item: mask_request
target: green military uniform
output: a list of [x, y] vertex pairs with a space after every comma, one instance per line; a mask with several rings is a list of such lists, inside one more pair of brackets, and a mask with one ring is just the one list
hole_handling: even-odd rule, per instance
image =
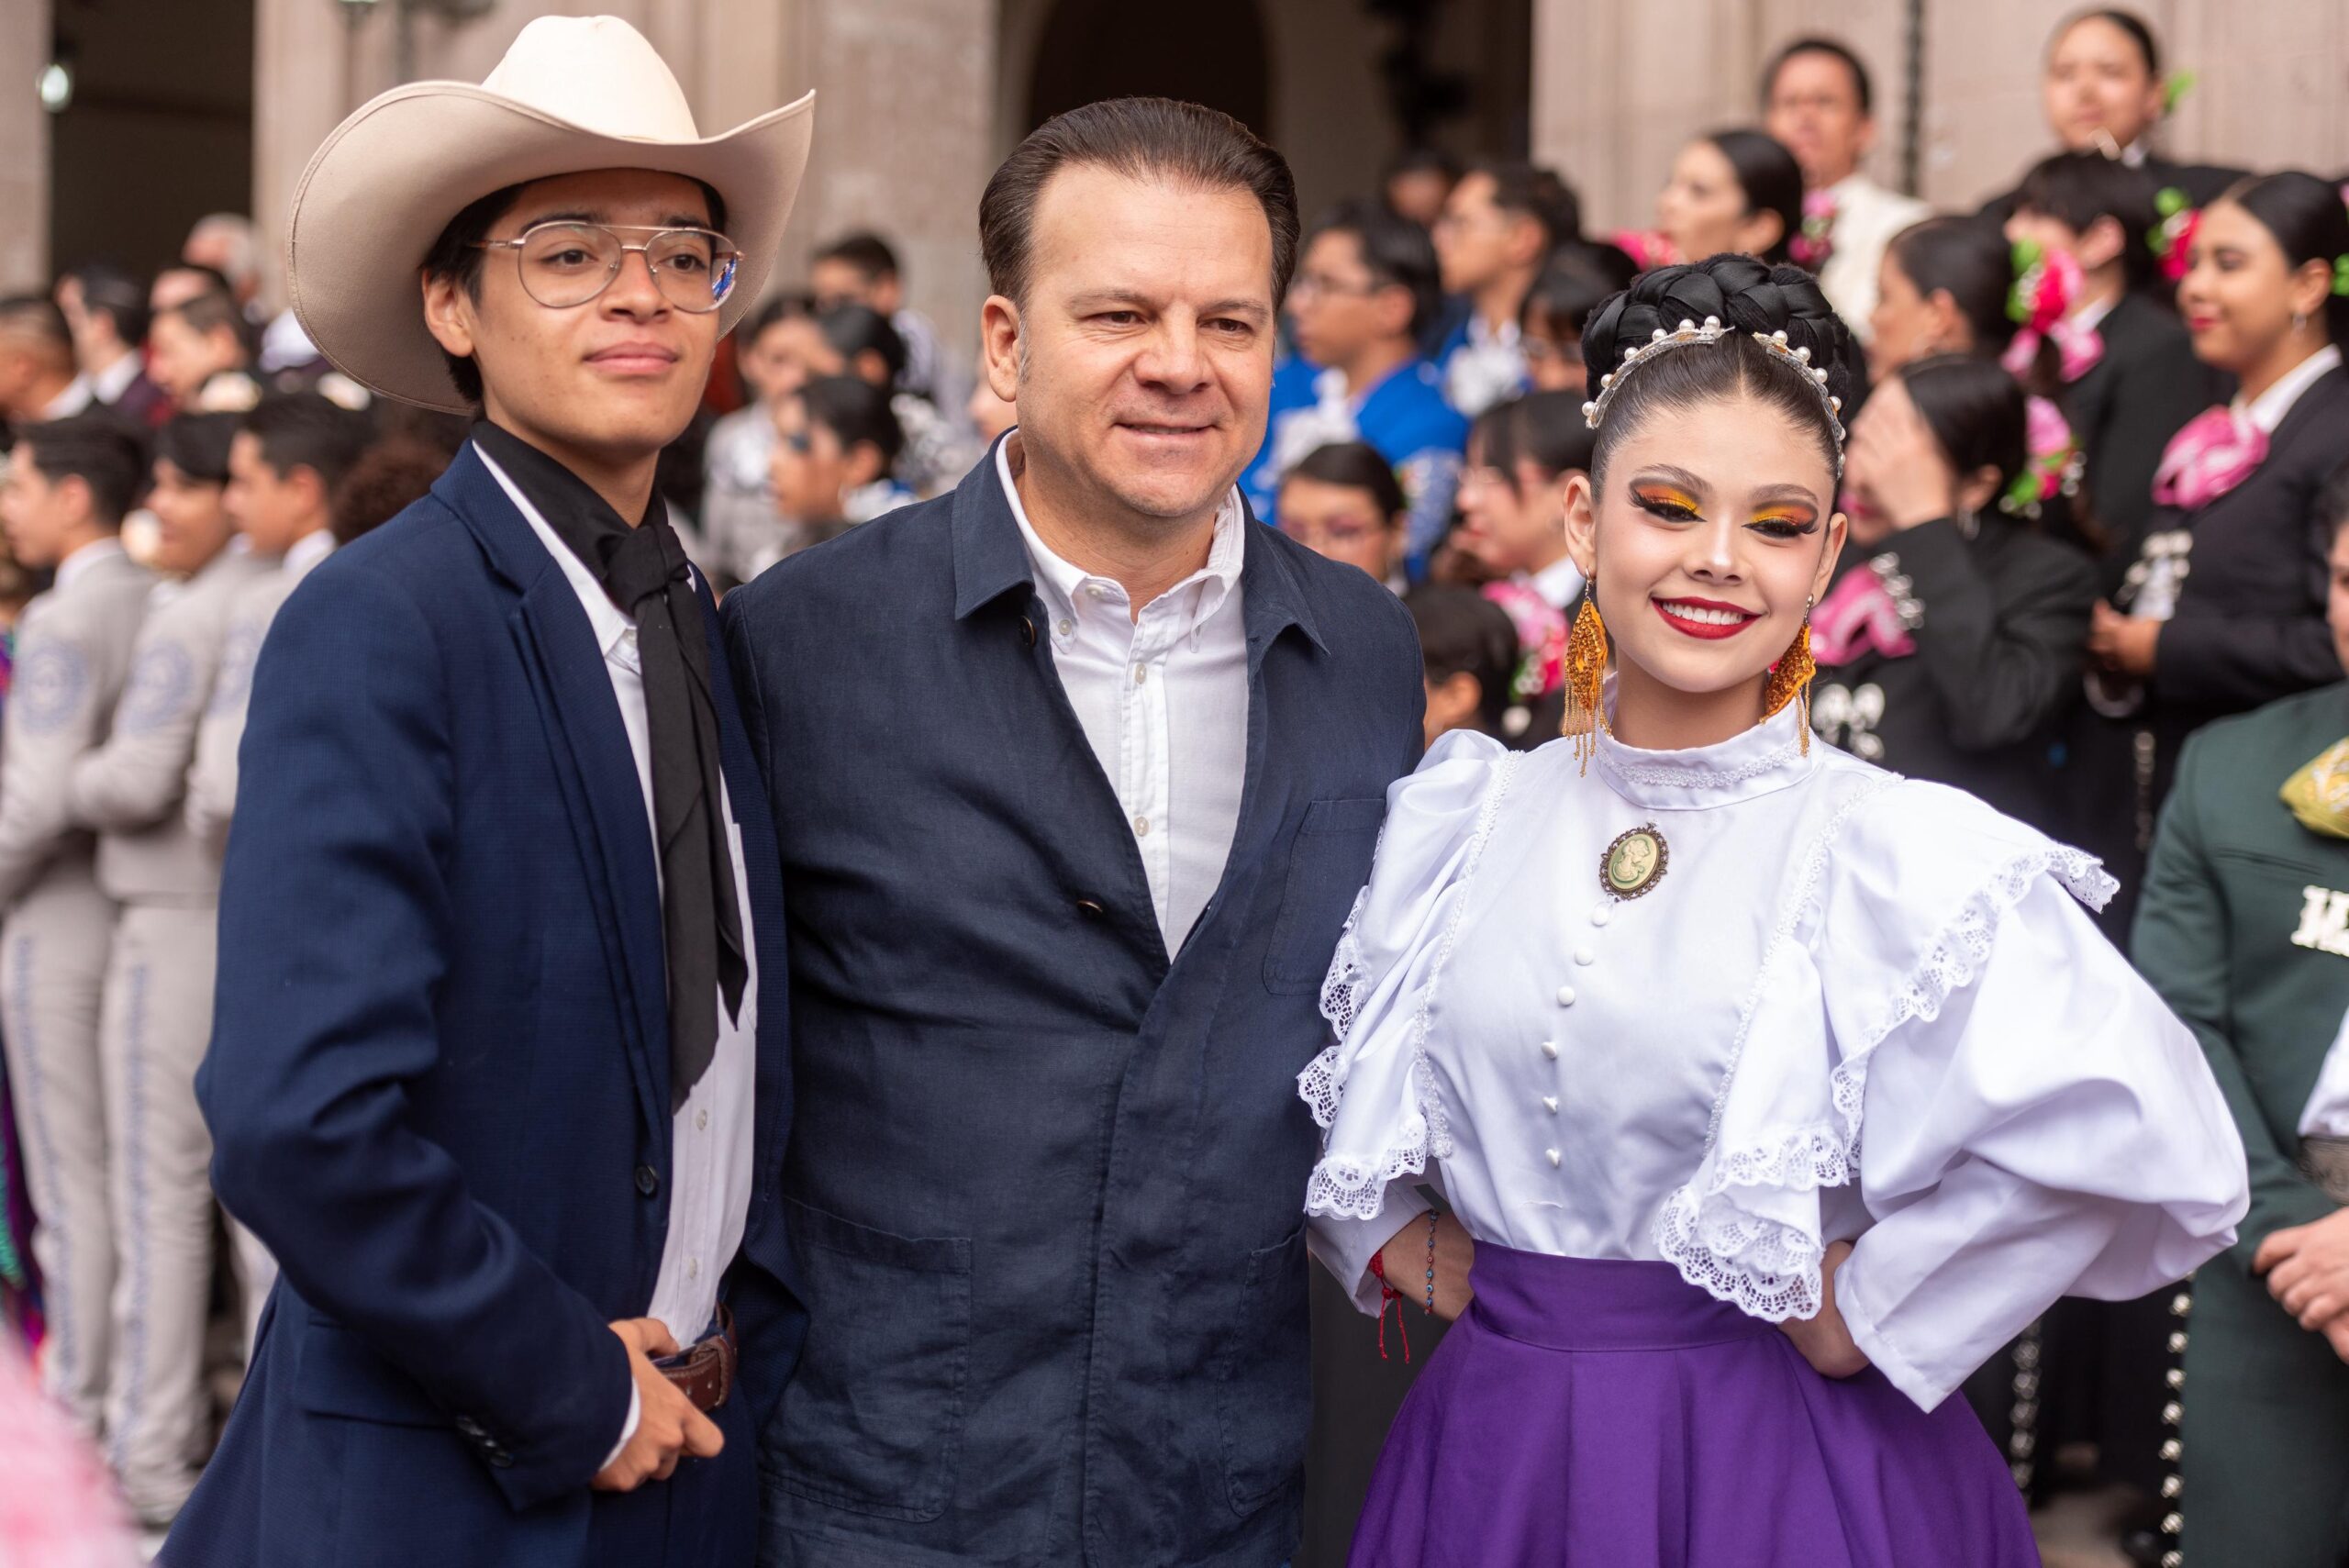
[[2188, 743], [2160, 821], [2135, 925], [2134, 955], [2142, 973], [2199, 1036], [2237, 1121], [2248, 1158], [2252, 1202], [2235, 1246], [2197, 1273], [2182, 1397], [2183, 1561], [2193, 1568], [2339, 1568], [2349, 1562], [2349, 1370], [2321, 1334], [2303, 1330], [2248, 1270], [2260, 1244], [2274, 1231], [2323, 1218], [2337, 1208], [2297, 1166], [2298, 1126], [2349, 1003], [2349, 840], [2311, 831], [2278, 796], [2284, 783], [2349, 732], [2349, 685], [2333, 685], [2209, 725]]

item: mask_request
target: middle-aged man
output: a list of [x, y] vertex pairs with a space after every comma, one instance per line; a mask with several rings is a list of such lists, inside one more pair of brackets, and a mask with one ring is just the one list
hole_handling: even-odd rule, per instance
[[1242, 478], [1243, 489], [1260, 518], [1274, 524], [1279, 486], [1289, 470], [1320, 446], [1359, 439], [1374, 447], [1396, 471], [1408, 503], [1408, 552], [1416, 570], [1449, 525], [1469, 425], [1444, 396], [1442, 374], [1418, 347], [1442, 303], [1436, 255], [1425, 230], [1371, 201], [1343, 203], [1320, 221], [1307, 238], [1287, 306], [1299, 355], [1275, 372], [1265, 445]]
[[1800, 255], [1814, 268], [1834, 310], [1864, 342], [1869, 337], [1881, 257], [1891, 238], [1931, 214], [1927, 204], [1877, 185], [1860, 170], [1876, 137], [1871, 78], [1856, 53], [1831, 39], [1810, 37], [1788, 43], [1773, 59], [1763, 78], [1763, 107], [1767, 131], [1792, 152], [1802, 168], [1806, 188], [1804, 232], [1796, 242]]
[[[1297, 242], [1294, 186], [1282, 158], [1223, 114], [1159, 99], [1118, 99], [1071, 111], [1033, 132], [997, 170], [980, 204], [986, 377], [1022, 418], [957, 489], [790, 558], [728, 598], [728, 639], [774, 807], [789, 907], [797, 1119], [783, 1184], [811, 1322], [801, 1364], [764, 1436], [763, 1562], [772, 1568], [1085, 1562], [1099, 1568], [1276, 1568], [1295, 1543], [1309, 1396], [1302, 1193], [1319, 1140], [1294, 1082], [1327, 1033], [1316, 1000], [1347, 909], [1370, 864], [1387, 785], [1419, 752], [1420, 666], [1408, 618], [1381, 584], [1252, 522], [1233, 483], [1263, 439], [1276, 314]], [[1356, 1280], [1380, 1235], [1334, 1264]]]
[[807, 158], [808, 100], [705, 139], [668, 68], [632, 28], [609, 17], [533, 20], [485, 82], [396, 87], [344, 121], [311, 161], [289, 222], [290, 288], [304, 324], [343, 373], [389, 396], [484, 418], [429, 496], [315, 568], [280, 609], [256, 666], [222, 888], [216, 1035], [198, 1081], [220, 1198], [281, 1262], [249, 1378], [217, 1455], [162, 1553], [177, 1565], [684, 1568], [746, 1561], [755, 1532], [753, 1434], [795, 1360], [800, 1327], [775, 1181], [789, 1107], [782, 910], [772, 832], [705, 587], [694, 579], [653, 488], [657, 458], [693, 417], [718, 342], [764, 278]]

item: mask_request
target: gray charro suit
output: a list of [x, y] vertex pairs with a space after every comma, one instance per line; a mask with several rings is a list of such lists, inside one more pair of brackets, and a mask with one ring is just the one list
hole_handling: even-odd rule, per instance
[[12, 689], [6, 709], [5, 765], [0, 765], [0, 904], [8, 913], [0, 932], [0, 1015], [23, 1137], [28, 1192], [38, 1221], [32, 1247], [43, 1275], [46, 1318], [45, 1382], [89, 1434], [98, 1430], [107, 1375], [114, 1256], [107, 1198], [107, 1151], [98, 1044], [101, 997], [117, 910], [95, 880], [95, 840], [67, 814], [68, 783], [74, 764], [106, 738], [153, 580], [110, 539], [84, 548], [60, 569], [56, 585], [29, 602], [18, 623]]
[[271, 569], [267, 562], [226, 550], [186, 581], [155, 589], [107, 741], [73, 765], [68, 806], [76, 821], [98, 832], [98, 886], [122, 906], [107, 970], [101, 1029], [117, 1254], [113, 1325], [117, 1344], [106, 1402], [106, 1451], [132, 1505], [146, 1518], [169, 1518], [192, 1490], [211, 1414], [199, 1378], [210, 1260], [209, 1139], [194, 1098], [194, 1075], [209, 1039], [220, 861], [187, 829], [183, 805], [198, 728], [227, 642], [231, 606], [241, 588]]

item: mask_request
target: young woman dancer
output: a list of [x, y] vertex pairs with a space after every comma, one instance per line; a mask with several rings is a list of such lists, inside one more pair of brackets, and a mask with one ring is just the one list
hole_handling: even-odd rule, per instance
[[[1416, 1385], [1387, 1443], [1353, 1549], [1355, 1568], [1536, 1563], [1571, 1568], [2016, 1567], [2039, 1561], [2008, 1468], [1953, 1388], [2063, 1292], [2130, 1296], [2182, 1274], [2228, 1243], [2246, 1202], [2243, 1149], [2199, 1050], [2074, 904], [2110, 889], [2094, 862], [1948, 787], [1900, 780], [1810, 739], [1807, 611], [1828, 583], [1846, 527], [1835, 509], [1849, 337], [1807, 273], [1723, 256], [1646, 274], [1589, 324], [1594, 467], [1567, 496], [1568, 535], [1593, 591], [1577, 619], [1578, 734], [1530, 754], [1455, 734], [1393, 791], [1378, 862], [1340, 945], [1323, 999], [1339, 1038], [1299, 1080], [1328, 1140], [1307, 1195], [1332, 1258], [1375, 1216], [1397, 1219], [1377, 1273], [1413, 1298], [1464, 1295], [1453, 1258], [1474, 1244], [1473, 1303]], [[1416, 1183], [1439, 1180], [1458, 1218], [1425, 1221]]]

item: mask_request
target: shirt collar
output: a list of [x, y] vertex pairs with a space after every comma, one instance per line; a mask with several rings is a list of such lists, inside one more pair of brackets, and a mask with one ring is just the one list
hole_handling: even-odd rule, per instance
[[[1625, 745], [1602, 725], [1598, 733], [1597, 757], [1600, 776], [1618, 795], [1636, 806], [1660, 809], [1689, 809], [1720, 806], [1773, 793], [1807, 779], [1819, 763], [1803, 750], [1801, 703], [1789, 703], [1778, 712], [1727, 740], [1709, 746], [1673, 751], [1649, 751]], [[1615, 695], [1610, 679], [1606, 702], [1611, 711]]]
[[125, 554], [118, 538], [109, 536], [90, 542], [75, 550], [58, 564], [55, 573], [55, 585], [61, 589], [107, 558]]
[[[1041, 588], [1057, 619], [1074, 611], [1082, 599], [1113, 600], [1132, 614], [1124, 587], [1111, 579], [1086, 572], [1057, 554], [1041, 539], [1027, 513], [1014, 479], [1014, 447], [1019, 439], [1016, 430], [998, 443], [995, 456], [996, 473]], [[1244, 560], [1243, 516], [1238, 488], [1232, 487], [1217, 512], [1208, 558], [1202, 569], [1168, 590], [1163, 598], [1193, 590], [1185, 632], [1195, 628], [1214, 614], [1239, 585]]]
[[286, 551], [283, 559], [282, 567], [290, 576], [297, 580], [328, 557], [336, 547], [336, 539], [330, 529], [319, 528], [295, 541]]
[[2126, 292], [2125, 288], [2101, 300], [2084, 305], [2069, 318], [2071, 326], [2082, 331], [2097, 329], [2119, 304]]
[[2343, 357], [2338, 346], [2327, 344], [2296, 366], [2246, 406], [2239, 395], [2234, 404], [2238, 411], [2247, 415], [2252, 423], [2272, 437], [2302, 395], [2321, 376], [2343, 364]]
[[141, 357], [136, 350], [127, 350], [113, 364], [87, 376], [95, 399], [108, 406], [118, 401], [134, 383], [143, 368]]
[[1562, 555], [1556, 562], [1531, 574], [1530, 581], [1533, 588], [1548, 604], [1563, 612], [1569, 610], [1583, 585], [1584, 578], [1569, 555]]
[[1466, 322], [1467, 342], [1479, 349], [1496, 347], [1514, 350], [1520, 345], [1520, 327], [1515, 320], [1504, 321], [1497, 328], [1486, 323], [1482, 317], [1472, 310]]
[[80, 414], [91, 407], [95, 395], [89, 377], [78, 374], [42, 409], [41, 417], [45, 420], [56, 420]]
[[636, 623], [615, 605], [587, 567], [553, 530], [528, 494], [475, 442], [473, 450], [505, 491], [564, 576], [586, 613], [597, 649], [607, 658], [634, 636]]

